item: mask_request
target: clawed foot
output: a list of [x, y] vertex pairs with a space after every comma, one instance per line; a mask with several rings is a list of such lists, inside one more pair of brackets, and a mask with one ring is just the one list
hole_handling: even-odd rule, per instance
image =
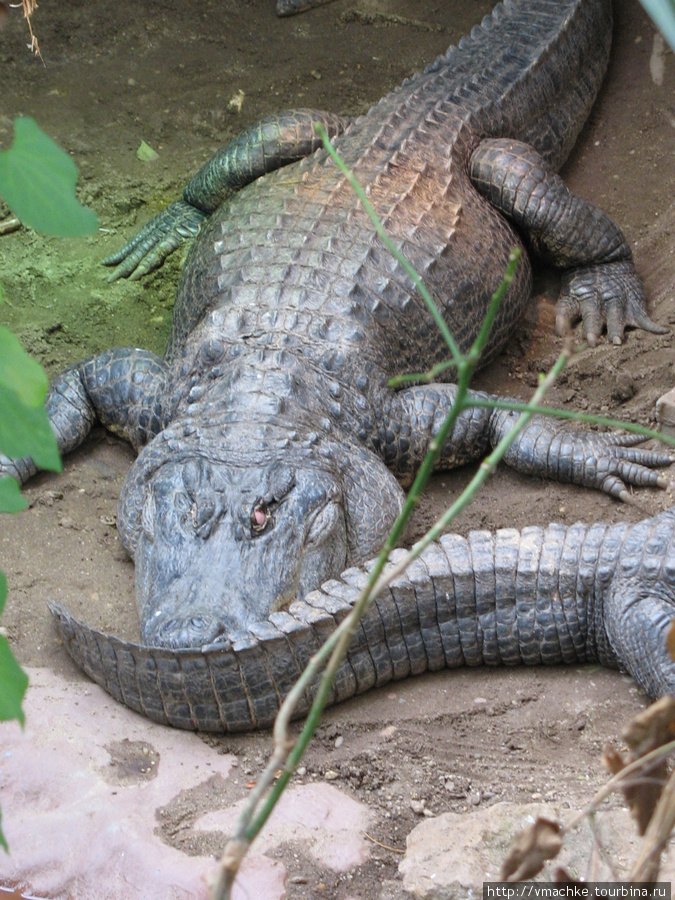
[[675, 455], [664, 450], [647, 450], [634, 446], [644, 441], [644, 437], [636, 434], [618, 434], [588, 432], [579, 434], [567, 433], [571, 445], [567, 447], [567, 457], [572, 466], [573, 482], [598, 489], [624, 502], [633, 502], [633, 496], [627, 487], [658, 487], [664, 490], [671, 486], [670, 480], [654, 469], [675, 464]]
[[666, 334], [668, 330], [651, 321], [647, 313], [643, 289], [631, 259], [618, 262], [581, 267], [564, 274], [561, 292], [556, 311], [556, 329], [559, 335], [567, 334], [575, 323], [581, 319], [585, 338], [589, 346], [595, 347], [605, 326], [611, 343], [618, 345], [622, 343], [625, 327], [641, 328], [655, 334]]
[[120, 278], [138, 280], [150, 272], [160, 267], [164, 261], [177, 247], [197, 234], [206, 214], [183, 200], [179, 200], [169, 205], [165, 210], [154, 217], [128, 242], [118, 251], [102, 261], [104, 266], [117, 266], [108, 280], [112, 282]]

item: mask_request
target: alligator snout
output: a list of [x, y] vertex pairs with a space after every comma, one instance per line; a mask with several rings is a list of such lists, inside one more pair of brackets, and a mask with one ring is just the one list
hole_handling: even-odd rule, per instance
[[219, 639], [223, 639], [226, 632], [225, 626], [221, 619], [207, 614], [184, 617], [176, 616], [164, 616], [160, 613], [147, 622], [143, 630], [143, 638], [149, 645], [171, 649], [192, 648], [200, 648], [209, 644], [217, 643]]

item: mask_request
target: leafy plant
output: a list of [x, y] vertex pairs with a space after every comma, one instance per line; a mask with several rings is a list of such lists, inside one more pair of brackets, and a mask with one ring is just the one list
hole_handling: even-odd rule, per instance
[[76, 199], [74, 193], [78, 173], [74, 162], [54, 141], [41, 130], [32, 118], [24, 117], [14, 121], [15, 135], [13, 145], [9, 150], [0, 152], [0, 195], [24, 224], [44, 233], [64, 237], [78, 237], [94, 232], [98, 226], [97, 217], [92, 211], [81, 206]]
[[[74, 163], [29, 117], [15, 120], [15, 141], [9, 150], [0, 152], [0, 194], [11, 209], [27, 225], [50, 234], [76, 236], [94, 231], [98, 225], [95, 214], [78, 203], [73, 193], [78, 173]], [[11, 458], [31, 457], [40, 468], [61, 471], [58, 448], [45, 409], [48, 380], [40, 365], [25, 352], [17, 338], [7, 329], [0, 325], [0, 453]], [[0, 633], [0, 721], [15, 719], [24, 724], [22, 702], [28, 682], [27, 676], [14, 657], [6, 637]], [[0, 513], [14, 513], [28, 507], [16, 480], [9, 476], [0, 478]], [[4, 606], [7, 593], [6, 578], [0, 570], [0, 614]], [[0, 845], [7, 851], [7, 843], [0, 828]]]

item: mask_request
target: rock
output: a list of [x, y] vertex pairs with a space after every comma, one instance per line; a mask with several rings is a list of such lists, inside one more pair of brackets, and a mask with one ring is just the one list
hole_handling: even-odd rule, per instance
[[656, 403], [657, 416], [659, 421], [661, 431], [665, 434], [671, 436], [675, 436], [675, 387], [667, 393], [661, 396]]
[[628, 371], [623, 371], [618, 373], [614, 384], [611, 391], [611, 399], [616, 402], [622, 403], [632, 398], [635, 394], [637, 389], [632, 375]]
[[[406, 853], [399, 866], [405, 890], [418, 900], [468, 900], [482, 895], [483, 882], [499, 880], [501, 866], [513, 839], [522, 828], [541, 816], [560, 821], [562, 812], [554, 805], [498, 803], [488, 808], [464, 814], [446, 813], [422, 822], [408, 835]], [[629, 813], [622, 808], [599, 812], [597, 819], [604, 846], [620, 874], [624, 877], [636, 855], [640, 841]], [[571, 872], [582, 873], [587, 871], [592, 841], [589, 827], [585, 821], [566, 836], [561, 854], [549, 863], [540, 876], [540, 880], [551, 880], [555, 868], [561, 865]], [[659, 881], [672, 881], [675, 876], [675, 859], [672, 853], [665, 859], [659, 877]], [[578, 811], [566, 809], [563, 813], [563, 822], [569, 822], [578, 815]], [[600, 869], [597, 879], [615, 880], [607, 871]]]

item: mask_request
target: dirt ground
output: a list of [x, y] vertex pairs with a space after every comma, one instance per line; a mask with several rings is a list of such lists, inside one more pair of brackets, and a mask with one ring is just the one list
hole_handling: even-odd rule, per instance
[[[19, 9], [11, 9], [0, 37], [0, 147], [10, 145], [14, 116], [29, 115], [73, 156], [80, 170], [79, 195], [100, 217], [100, 233], [77, 242], [52, 239], [24, 230], [0, 237], [1, 279], [5, 294], [0, 316], [52, 375], [69, 363], [113, 345], [137, 345], [161, 353], [169, 328], [180, 260], [174, 259], [142, 283], [108, 285], [100, 261], [165, 204], [179, 195], [186, 178], [236, 132], [265, 113], [296, 105], [357, 114], [456, 40], [492, 8], [491, 0], [340, 0], [293, 19], [277, 20], [271, 0], [119, 0], [114, 4], [43, 0], [33, 22], [45, 63], [31, 57]], [[629, 678], [596, 667], [563, 670], [476, 670], [423, 676], [361, 697], [328, 712], [304, 763], [307, 779], [336, 772], [336, 783], [377, 811], [372, 837], [389, 847], [404, 849], [406, 836], [419, 820], [410, 803], [421, 799], [431, 812], [460, 811], [503, 800], [549, 799], [583, 805], [603, 779], [597, 756], [645, 701]], [[66, 459], [62, 475], [40, 475], [25, 489], [31, 510], [0, 522], [0, 560], [11, 590], [2, 622], [22, 663], [49, 667], [74, 681], [80, 678], [56, 638], [45, 604], [54, 597], [92, 624], [128, 638], [137, 638], [132, 568], [113, 528], [118, 491], [132, 457], [129, 448], [99, 429], [82, 449]], [[613, 58], [600, 99], [564, 173], [570, 186], [605, 209], [625, 229], [646, 287], [654, 320], [675, 327], [675, 210], [675, 66], [636, 0], [618, 0]], [[653, 424], [655, 400], [675, 383], [673, 337], [631, 332], [621, 348], [605, 345], [579, 353], [551, 395], [552, 403]], [[636, 506], [624, 506], [587, 491], [532, 481], [502, 469], [456, 525], [457, 530], [562, 522], [636, 519], [672, 504], [671, 492], [640, 492]], [[560, 348], [552, 333], [555, 282], [542, 272], [531, 311], [499, 361], [479, 376], [478, 383], [491, 391], [526, 397]], [[365, 896], [402, 896], [396, 868], [401, 855], [376, 845], [369, 861], [347, 877], [321, 872], [300, 853], [288, 857], [288, 898], [318, 896], [346, 898], [357, 884]], [[437, 477], [411, 528], [411, 538], [421, 532], [469, 477], [465, 471]], [[208, 739], [238, 756], [244, 771], [256, 772], [269, 749], [268, 735]], [[158, 824], [164, 841], [194, 854], [205, 849], [181, 845], [181, 831], [170, 817]], [[212, 801], [197, 792], [175, 816], [195, 815]], [[135, 152], [143, 139], [160, 154], [154, 163], [139, 162]], [[228, 106], [239, 90], [245, 95], [239, 113]]]

